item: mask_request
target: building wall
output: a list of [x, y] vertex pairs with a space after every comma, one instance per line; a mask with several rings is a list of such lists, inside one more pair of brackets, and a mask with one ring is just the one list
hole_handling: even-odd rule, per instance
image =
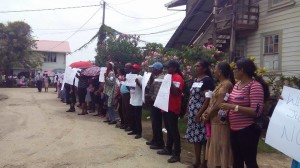
[[65, 69], [66, 65], [66, 57], [65, 55], [67, 54], [63, 53], [57, 53], [56, 60], [56, 62], [44, 62], [41, 68], [43, 72], [44, 71], [53, 71], [55, 69]]
[[256, 61], [260, 66], [264, 66], [263, 43], [263, 36], [269, 33], [279, 33], [281, 36], [279, 42], [279, 50], [280, 48], [279, 57], [279, 63], [280, 67], [278, 72], [283, 72], [284, 75], [300, 76], [300, 0], [286, 0], [287, 3], [285, 7], [280, 7], [272, 10], [269, 0], [264, 0], [259, 2], [260, 9], [259, 26], [258, 31], [255, 32], [248, 35], [247, 40], [247, 55], [257, 57]]

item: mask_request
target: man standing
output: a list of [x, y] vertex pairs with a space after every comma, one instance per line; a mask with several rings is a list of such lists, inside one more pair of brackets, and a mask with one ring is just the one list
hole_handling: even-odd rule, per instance
[[38, 92], [41, 92], [42, 91], [43, 77], [39, 74], [41, 73], [38, 73], [35, 78], [37, 89], [38, 87]]
[[143, 105], [142, 96], [142, 80], [143, 78], [140, 74], [139, 76], [140, 69], [139, 65], [135, 64], [132, 67], [132, 74], [137, 74], [136, 83], [136, 87], [131, 87], [130, 92], [130, 103], [132, 107], [133, 117], [133, 123], [131, 127], [132, 128], [132, 132], [128, 133], [128, 135], [136, 135], [134, 139], [138, 139], [142, 137], [142, 125], [141, 121], [142, 115], [142, 103]]
[[158, 62], [157, 62], [150, 66], [152, 69], [151, 79], [150, 77], [149, 83], [150, 89], [149, 87], [150, 102], [152, 106], [151, 111], [151, 119], [153, 136], [151, 141], [150, 142], [146, 142], [147, 145], [150, 145], [150, 149], [163, 149], [165, 145], [164, 144], [162, 129], [162, 113], [160, 109], [154, 106], [153, 106], [164, 76], [162, 73], [163, 69], [163, 67], [162, 63]]

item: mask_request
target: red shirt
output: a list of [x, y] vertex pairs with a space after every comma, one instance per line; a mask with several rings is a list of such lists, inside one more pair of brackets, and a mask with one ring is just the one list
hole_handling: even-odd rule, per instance
[[[240, 82], [236, 83], [231, 94], [230, 95], [229, 99], [229, 103], [239, 105], [239, 106], [255, 108], [256, 109], [258, 104], [260, 105], [259, 109], [257, 113], [257, 117], [258, 116], [262, 113], [264, 102], [264, 94], [262, 86], [259, 82], [253, 80], [246, 85], [242, 88], [238, 89]], [[230, 110], [229, 114], [229, 118], [231, 130], [237, 131], [247, 127], [253, 124], [254, 122], [254, 117], [248, 116], [248, 115], [237, 112]]]
[[182, 94], [184, 86], [184, 82], [182, 77], [177, 73], [172, 75], [172, 83], [173, 83], [176, 85], [174, 86], [179, 85], [180, 93], [179, 95], [176, 95], [171, 92], [169, 98], [169, 112], [172, 112], [176, 114], [178, 114], [182, 111], [181, 110]]

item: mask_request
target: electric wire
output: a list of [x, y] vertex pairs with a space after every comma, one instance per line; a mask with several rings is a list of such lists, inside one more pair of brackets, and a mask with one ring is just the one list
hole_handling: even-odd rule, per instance
[[171, 16], [179, 13], [180, 11], [172, 13], [172, 14], [162, 16], [158, 17], [153, 17], [143, 18], [131, 16], [126, 14], [122, 12], [121, 12], [110, 5], [108, 3], [107, 6], [108, 7], [114, 11], [124, 16], [134, 19], [139, 19], [150, 20], [159, 19]]
[[50, 51], [62, 44], [66, 41], [72, 37], [84, 27], [95, 15], [99, 12], [101, 8], [100, 8], [95, 12], [94, 12], [92, 16], [79, 28], [78, 29], [78, 30], [73, 33], [67, 38], [66, 39], [55, 46], [49, 49], [48, 51]]
[[4, 11], [0, 11], [0, 13], [11, 13], [26, 12], [34, 12], [45, 11], [58, 10], [73, 9], [84, 8], [93, 7], [97, 7], [101, 5], [88, 5], [86, 6], [81, 6], [65, 7], [52, 8], [42, 9], [36, 9], [20, 10]]

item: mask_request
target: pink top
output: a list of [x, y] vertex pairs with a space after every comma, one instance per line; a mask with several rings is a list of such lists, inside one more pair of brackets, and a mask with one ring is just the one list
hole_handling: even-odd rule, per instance
[[[242, 88], [238, 89], [240, 82], [237, 82], [234, 87], [229, 97], [229, 103], [234, 104], [245, 107], [251, 107], [257, 109], [257, 117], [258, 115], [259, 117], [262, 112], [264, 103], [264, 94], [262, 86], [259, 82], [253, 80], [246, 85]], [[240, 130], [249, 126], [253, 124], [254, 122], [254, 118], [245, 114], [231, 110], [230, 109], [229, 116], [230, 128], [235, 131]]]

